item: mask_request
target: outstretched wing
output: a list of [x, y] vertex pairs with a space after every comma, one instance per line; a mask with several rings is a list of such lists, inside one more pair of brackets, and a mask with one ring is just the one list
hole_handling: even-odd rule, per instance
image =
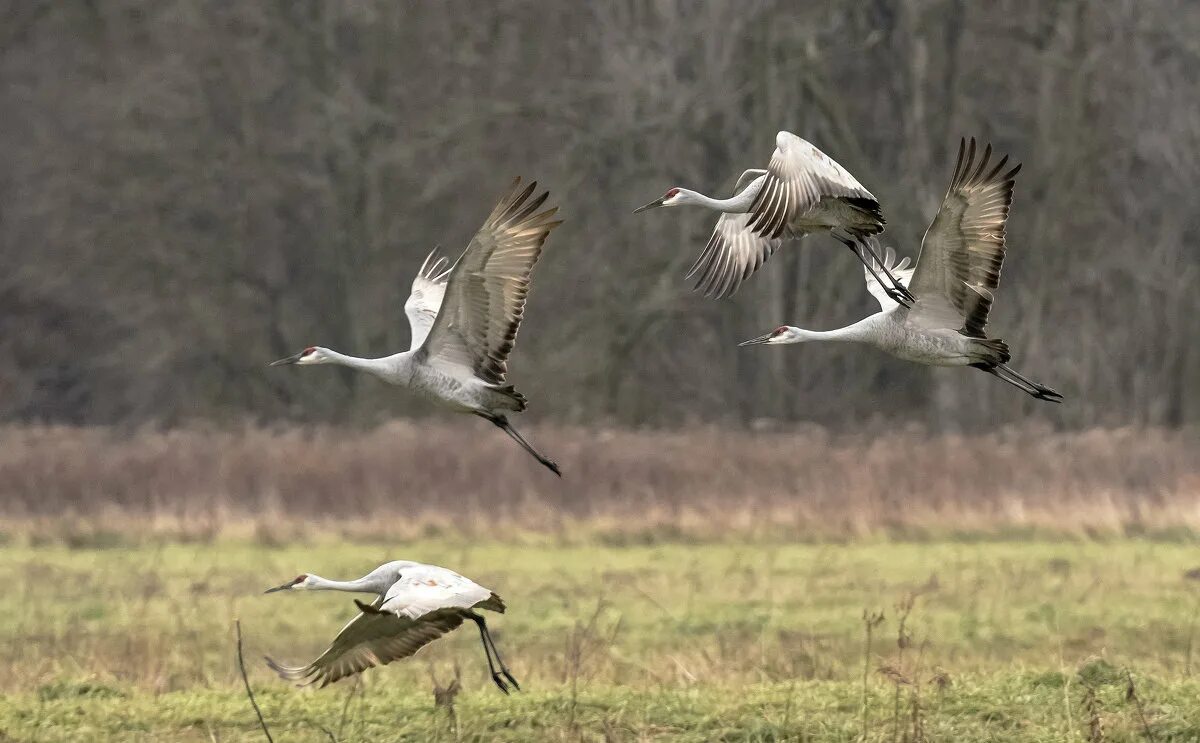
[[976, 162], [976, 143], [973, 137], [968, 146], [966, 140], [961, 141], [955, 172], [940, 209], [925, 233], [910, 288], [917, 300], [909, 315], [910, 319], [930, 327], [955, 328], [972, 337], [983, 337], [994, 291], [997, 287], [1005, 252], [1005, 232], [1018, 165], [1006, 171], [1007, 155], [989, 169], [992, 150], [990, 143]]
[[[895, 251], [889, 246], [884, 249], [882, 256], [884, 266], [906, 288], [910, 283], [914, 272], [914, 268], [908, 268], [910, 260], [907, 256], [897, 263]], [[888, 311], [899, 305], [890, 297], [872, 273], [864, 266], [864, 274], [868, 292], [878, 301], [883, 311]], [[877, 254], [879, 253], [879, 242], [873, 238], [869, 239]], [[879, 264], [872, 258], [872, 265], [879, 273]]]
[[[782, 239], [761, 237], [748, 228], [752, 216], [748, 214], [724, 213], [719, 218], [708, 243], [688, 272], [687, 278], [697, 278], [693, 289], [711, 298], [723, 298], [734, 294], [742, 282], [761, 266], [782, 243]], [[744, 186], [760, 188], [768, 172], [760, 169], [751, 169], [743, 172], [734, 187], [734, 194], [740, 193]]]
[[756, 234], [748, 227], [753, 215], [725, 213], [720, 216], [708, 243], [687, 274], [687, 278], [696, 277], [694, 289], [711, 298], [722, 298], [730, 296], [736, 292], [742, 282], [762, 266], [783, 242], [783, 238], [768, 238]]
[[462, 609], [448, 609], [427, 613], [415, 619], [384, 610], [368, 608], [349, 622], [339, 633], [327, 650], [311, 663], [301, 667], [290, 667], [281, 665], [266, 657], [267, 664], [284, 679], [322, 687], [370, 668], [411, 656], [422, 647], [461, 625], [464, 619]]
[[548, 191], [530, 200], [537, 182], [524, 187], [517, 177], [510, 192], [497, 205], [450, 272], [441, 308], [419, 352], [432, 363], [461, 367], [489, 384], [502, 384], [506, 373], [506, 360], [514, 345], [529, 288], [531, 271], [539, 256], [547, 236], [561, 221], [553, 219], [558, 207], [537, 212], [548, 197]]
[[[782, 237], [791, 222], [808, 211], [823, 198], [832, 197], [864, 200], [864, 205], [878, 211], [878, 200], [843, 167], [809, 142], [786, 131], [777, 133], [777, 146], [769, 165], [765, 183], [749, 210], [751, 217], [749, 226], [756, 234], [771, 238]], [[882, 230], [882, 217], [878, 228]]]
[[423, 344], [435, 320], [442, 303], [448, 277], [452, 268], [447, 258], [439, 256], [435, 257], [438, 252], [436, 247], [426, 258], [413, 281], [411, 293], [404, 306], [411, 330], [410, 350], [415, 350]]

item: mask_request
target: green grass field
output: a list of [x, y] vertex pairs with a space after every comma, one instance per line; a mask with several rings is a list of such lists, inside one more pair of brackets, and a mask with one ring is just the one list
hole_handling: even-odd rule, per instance
[[[421, 542], [390, 546], [327, 542], [285, 549], [234, 542], [92, 549], [1, 547], [0, 741], [263, 741], [236, 670], [233, 619], [241, 618], [250, 681], [277, 741], [510, 740], [862, 740], [997, 741], [1200, 740], [1200, 683], [1194, 674], [1200, 582], [1186, 576], [1200, 561], [1194, 544], [1128, 540], [1097, 542], [938, 542], [934, 543], [571, 545], [533, 537], [507, 543]], [[355, 612], [349, 594], [261, 594], [302, 571], [338, 578], [356, 577], [384, 560], [403, 557], [458, 569], [505, 596], [510, 612], [491, 621], [497, 642], [525, 691], [507, 698], [490, 685], [476, 633], [466, 627], [412, 658], [322, 690], [296, 690], [273, 676], [260, 661], [264, 653], [292, 663], [313, 658]], [[446, 687], [458, 667], [462, 688], [451, 709], [434, 705], [434, 680]], [[882, 612], [868, 651], [864, 613]], [[912, 606], [900, 630], [907, 596]]]

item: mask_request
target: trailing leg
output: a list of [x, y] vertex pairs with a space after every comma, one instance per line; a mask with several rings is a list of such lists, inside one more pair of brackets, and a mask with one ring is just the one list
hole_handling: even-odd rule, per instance
[[466, 615], [473, 620], [477, 625], [480, 631], [481, 641], [483, 645], [491, 677], [502, 693], [509, 695], [509, 690], [500, 674], [497, 670], [492, 658], [492, 650], [489, 644], [489, 639], [483, 618], [474, 612], [470, 612]]
[[1056, 391], [1044, 385], [1029, 379], [1015, 370], [1009, 367], [1005, 364], [999, 364], [998, 369], [1003, 373], [1009, 375], [1030, 388], [1029, 394], [1038, 399], [1050, 402], [1061, 403], [1064, 399], [1062, 395]]
[[1030, 380], [1015, 372], [1004, 364], [977, 363], [970, 365], [994, 376], [1003, 381], [1038, 399], [1050, 402], [1060, 403], [1063, 399], [1062, 395], [1051, 389]]
[[[851, 250], [892, 300], [905, 307], [911, 307], [916, 300], [901, 283], [895, 279], [878, 258], [870, 247], [852, 236], [843, 235], [838, 229], [830, 230], [830, 235]], [[877, 268], [882, 268], [888, 280], [881, 277]]]
[[[906, 286], [895, 277], [881, 257], [875, 250], [871, 242], [862, 238], [858, 238], [858, 242], [862, 247], [862, 251], [857, 253], [865, 265], [869, 265], [864, 254], [868, 255], [888, 279], [893, 290], [888, 293], [894, 300], [906, 307], [911, 307], [916, 300], [915, 296], [910, 293]], [[888, 285], [881, 281], [879, 282], [886, 289]]]
[[504, 415], [481, 412], [475, 414], [488, 420], [501, 429], [507, 434], [540, 463], [560, 477], [562, 473], [557, 463], [541, 454], [514, 429]]
[[520, 691], [520, 686], [503, 661], [496, 646], [484, 619], [480, 616], [479, 623], [486, 641], [490, 646], [495, 659], [501, 673], [516, 690]]

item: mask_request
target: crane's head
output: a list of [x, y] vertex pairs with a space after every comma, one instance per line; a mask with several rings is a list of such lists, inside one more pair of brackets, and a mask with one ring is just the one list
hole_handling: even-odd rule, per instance
[[663, 196], [656, 200], [634, 210], [635, 214], [654, 208], [671, 206], [675, 206], [684, 203], [685, 191], [677, 187], [672, 187]]
[[279, 586], [268, 589], [263, 593], [270, 593], [285, 590], [304, 590], [310, 586], [312, 577], [308, 574], [301, 574], [295, 578]]
[[270, 363], [269, 366], [318, 364], [327, 362], [330, 358], [328, 350], [320, 347], [309, 347], [296, 354]]
[[803, 341], [804, 339], [801, 329], [788, 326], [780, 326], [770, 333], [739, 343], [739, 347], [744, 346], [766, 344], [780, 344], [797, 343]]

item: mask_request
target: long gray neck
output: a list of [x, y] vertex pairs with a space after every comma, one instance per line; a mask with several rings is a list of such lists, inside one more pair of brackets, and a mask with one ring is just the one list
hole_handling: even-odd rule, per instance
[[350, 581], [338, 581], [326, 579], [316, 575], [310, 574], [311, 585], [307, 586], [307, 590], [333, 590], [338, 591], [383, 594], [389, 588], [380, 578], [369, 575], [359, 579]]
[[743, 213], [747, 212], [765, 183], [766, 177], [765, 174], [753, 180], [742, 191], [727, 199], [716, 199], [688, 189], [680, 188], [681, 204], [693, 204], [702, 206], [725, 213]]
[[395, 381], [395, 377], [402, 366], [407, 362], [412, 352], [404, 352], [381, 358], [362, 358], [344, 354], [331, 350], [327, 353], [330, 363], [338, 364], [369, 373], [388, 381]]
[[796, 328], [792, 331], [795, 336], [794, 342], [823, 341], [872, 343], [878, 340], [878, 322], [883, 313], [877, 313], [843, 328], [824, 331], [809, 330], [800, 328]]

